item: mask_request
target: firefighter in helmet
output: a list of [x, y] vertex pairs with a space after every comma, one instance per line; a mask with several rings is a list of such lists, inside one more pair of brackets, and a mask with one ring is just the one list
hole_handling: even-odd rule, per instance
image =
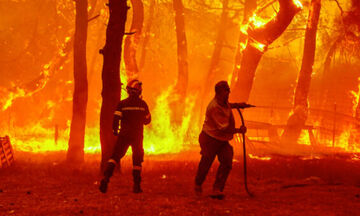
[[215, 86], [215, 96], [211, 101], [207, 107], [205, 119], [201, 132], [199, 136], [199, 141], [201, 149], [201, 159], [199, 163], [197, 173], [195, 179], [195, 192], [199, 195], [202, 191], [202, 185], [213, 162], [217, 155], [220, 165], [216, 174], [216, 179], [213, 185], [213, 192], [211, 195], [212, 198], [220, 199], [224, 198], [223, 190], [228, 176], [232, 167], [233, 152], [233, 148], [229, 143], [235, 133], [245, 133], [247, 129], [243, 126], [237, 129], [235, 127], [235, 123], [231, 108], [233, 107], [228, 101], [230, 90], [228, 83], [225, 81], [220, 81]]
[[[151, 115], [149, 111], [148, 106], [145, 101], [141, 99], [142, 88], [142, 84], [139, 80], [135, 79], [128, 82], [126, 89], [129, 97], [119, 102], [114, 114], [113, 125], [113, 132], [118, 138], [113, 153], [108, 162], [104, 174], [104, 178], [101, 180], [99, 189], [102, 193], [106, 193], [108, 184], [111, 176], [112, 176], [115, 166], [126, 153], [130, 145], [132, 149], [132, 156], [133, 168], [132, 172], [134, 185], [133, 190], [134, 193], [141, 193], [142, 191], [140, 184], [141, 180], [141, 171], [144, 154], [143, 143], [143, 125], [148, 125], [151, 121]], [[120, 125], [120, 130], [119, 127], [119, 121]]]

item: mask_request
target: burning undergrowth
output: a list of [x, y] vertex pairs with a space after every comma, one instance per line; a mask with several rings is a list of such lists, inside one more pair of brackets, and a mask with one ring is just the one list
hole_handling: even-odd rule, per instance
[[[190, 122], [192, 115], [194, 115], [193, 110], [195, 100], [195, 96], [190, 96], [186, 98], [182, 115], [181, 122], [176, 122], [172, 119], [173, 113], [171, 107], [171, 103], [177, 101], [178, 96], [173, 94], [173, 89], [170, 87], [161, 93], [156, 100], [154, 107], [151, 111], [152, 115], [152, 123], [144, 128], [144, 149], [146, 153], [151, 154], [177, 153], [188, 149], [193, 144], [197, 143], [197, 135], [199, 132], [199, 127], [195, 126]], [[14, 128], [13, 130], [3, 131], [4, 135], [7, 134], [11, 137], [14, 149], [18, 151], [33, 152], [66, 151], [68, 148], [68, 139], [70, 127], [70, 121], [67, 121], [67, 126], [64, 128], [53, 127], [49, 128], [43, 125], [40, 120], [22, 127]], [[86, 130], [84, 151], [87, 153], [98, 153], [101, 151], [99, 137], [99, 127], [88, 127]]]

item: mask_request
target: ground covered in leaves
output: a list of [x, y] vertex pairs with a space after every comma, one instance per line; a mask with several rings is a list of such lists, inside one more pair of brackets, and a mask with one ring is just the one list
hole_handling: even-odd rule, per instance
[[251, 198], [246, 194], [243, 184], [243, 173], [241, 157], [238, 156], [228, 180], [225, 190], [226, 196], [225, 200], [214, 200], [208, 197], [218, 163], [214, 163], [204, 186], [204, 192], [202, 196], [196, 196], [193, 191], [193, 183], [199, 157], [198, 153], [188, 152], [175, 155], [162, 155], [146, 157], [143, 167], [143, 194], [132, 194], [131, 160], [128, 155], [122, 162], [121, 173], [117, 172], [111, 180], [107, 194], [102, 194], [97, 190], [100, 178], [99, 171], [99, 155], [86, 155], [86, 162], [80, 166], [74, 166], [64, 163], [65, 153], [35, 154], [16, 152], [16, 163], [5, 169], [0, 169], [0, 215], [142, 215], [189, 215], [204, 216], [227, 215], [360, 215], [360, 160], [354, 160], [349, 156], [344, 157], [330, 156], [318, 159], [308, 159], [296, 157], [272, 156], [271, 160], [265, 161], [254, 159], [248, 160], [249, 180], [249, 189], [256, 195]]

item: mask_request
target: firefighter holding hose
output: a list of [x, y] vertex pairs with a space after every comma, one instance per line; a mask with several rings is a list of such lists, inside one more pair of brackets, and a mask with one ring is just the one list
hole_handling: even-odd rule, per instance
[[[132, 149], [132, 156], [133, 168], [132, 172], [134, 185], [133, 190], [134, 193], [141, 193], [142, 191], [140, 184], [141, 182], [141, 171], [144, 154], [143, 143], [143, 126], [149, 124], [151, 121], [151, 115], [148, 106], [145, 101], [141, 99], [142, 88], [142, 84], [139, 80], [135, 79], [128, 82], [126, 89], [128, 93], [128, 98], [120, 101], [114, 114], [113, 125], [113, 132], [118, 138], [113, 153], [108, 162], [105, 170], [103, 179], [101, 180], [99, 189], [102, 193], [106, 193], [107, 191], [108, 184], [113, 173], [115, 166], [126, 153], [130, 145]], [[120, 125], [120, 130], [119, 127], [119, 121]]]
[[216, 174], [216, 179], [213, 185], [213, 191], [210, 197], [218, 199], [223, 199], [224, 197], [223, 191], [228, 176], [232, 168], [233, 152], [233, 148], [229, 143], [235, 133], [245, 133], [247, 129], [244, 125], [239, 128], [235, 128], [235, 122], [232, 109], [239, 106], [245, 106], [248, 104], [240, 103], [232, 104], [228, 102], [230, 91], [229, 84], [225, 81], [220, 81], [215, 86], [215, 96], [208, 105], [206, 112], [205, 120], [203, 124], [202, 130], [199, 136], [199, 141], [201, 149], [201, 157], [195, 179], [195, 192], [200, 195], [202, 191], [202, 185], [215, 158], [217, 155], [220, 165]]

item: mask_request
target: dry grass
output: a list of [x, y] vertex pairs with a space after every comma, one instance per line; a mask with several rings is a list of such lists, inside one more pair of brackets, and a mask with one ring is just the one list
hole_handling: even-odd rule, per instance
[[108, 193], [104, 195], [98, 191], [99, 173], [99, 155], [86, 155], [86, 161], [82, 166], [74, 167], [62, 162], [65, 157], [65, 153], [33, 154], [16, 152], [16, 164], [6, 169], [0, 170], [0, 215], [134, 215], [202, 215], [206, 216], [219, 215], [360, 215], [360, 162], [349, 160], [343, 157], [312, 160], [304, 160], [294, 157], [286, 157], [274, 156], [271, 161], [249, 160], [249, 189], [255, 193], [255, 198], [248, 197], [243, 188], [242, 161], [234, 162], [234, 166], [225, 188], [226, 199], [221, 201], [212, 199], [207, 196], [211, 190], [211, 186], [217, 166], [217, 161], [213, 166], [205, 183], [203, 196], [197, 197], [193, 192], [193, 183], [199, 157], [198, 153], [185, 153], [176, 155], [148, 156], [143, 166], [143, 184], [144, 194], [131, 194], [131, 164], [130, 157], [126, 157], [122, 162], [122, 173], [117, 173], [111, 180]]

